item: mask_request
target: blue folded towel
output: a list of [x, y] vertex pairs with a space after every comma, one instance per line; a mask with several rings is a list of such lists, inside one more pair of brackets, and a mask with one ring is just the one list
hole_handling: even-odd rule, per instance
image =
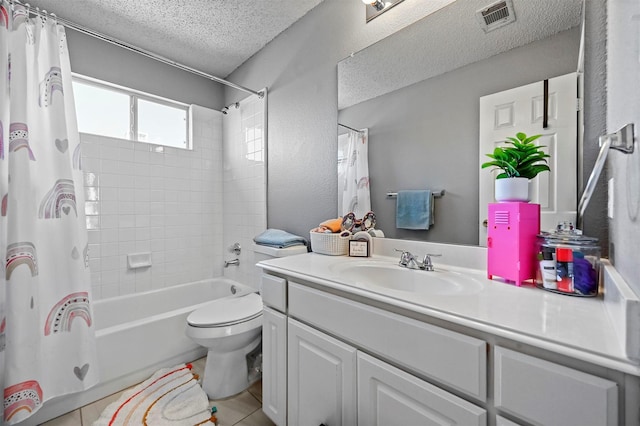
[[430, 226], [434, 224], [433, 205], [433, 193], [429, 190], [409, 190], [405, 191], [398, 191], [396, 209], [396, 228], [418, 230], [428, 230]]
[[253, 241], [257, 244], [279, 248], [284, 248], [301, 245], [307, 245], [307, 240], [304, 238], [279, 229], [268, 229], [263, 232], [255, 237]]

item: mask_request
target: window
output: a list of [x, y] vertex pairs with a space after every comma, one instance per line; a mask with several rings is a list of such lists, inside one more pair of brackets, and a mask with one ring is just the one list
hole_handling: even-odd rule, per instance
[[187, 105], [106, 83], [83, 77], [74, 76], [73, 81], [78, 127], [80, 132], [187, 149], [190, 149], [188, 126], [188, 109]]

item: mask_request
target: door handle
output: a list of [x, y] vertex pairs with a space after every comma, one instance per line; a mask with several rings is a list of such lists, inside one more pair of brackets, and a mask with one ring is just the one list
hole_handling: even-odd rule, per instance
[[486, 218], [482, 223], [483, 227], [487, 228], [488, 226], [488, 221]]

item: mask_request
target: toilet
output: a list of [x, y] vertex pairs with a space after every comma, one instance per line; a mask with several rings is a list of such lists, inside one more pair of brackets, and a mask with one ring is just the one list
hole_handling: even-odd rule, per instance
[[[210, 399], [215, 400], [225, 398], [239, 393], [251, 386], [247, 356], [261, 344], [262, 314], [263, 307], [261, 297], [257, 292], [244, 295], [214, 300], [195, 310], [187, 317], [186, 334], [196, 343], [208, 349], [207, 357], [202, 387]], [[307, 252], [306, 246], [296, 246], [283, 249], [254, 245], [254, 263], [271, 258], [283, 257]], [[255, 273], [256, 282], [250, 283], [258, 292], [260, 273]]]

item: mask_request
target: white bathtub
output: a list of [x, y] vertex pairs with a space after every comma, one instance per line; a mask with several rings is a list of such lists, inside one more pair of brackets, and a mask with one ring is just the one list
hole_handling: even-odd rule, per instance
[[212, 300], [224, 297], [233, 297], [255, 291], [250, 287], [225, 278], [215, 278], [171, 287], [163, 289], [100, 300], [93, 303], [93, 313], [96, 330], [100, 376], [100, 383], [87, 391], [47, 401], [39, 411], [24, 423], [24, 425], [38, 424], [85, 405], [143, 381], [159, 368], [172, 366], [178, 363], [192, 361], [206, 355], [206, 349], [192, 342], [185, 334], [186, 319], [189, 313], [206, 303]]

